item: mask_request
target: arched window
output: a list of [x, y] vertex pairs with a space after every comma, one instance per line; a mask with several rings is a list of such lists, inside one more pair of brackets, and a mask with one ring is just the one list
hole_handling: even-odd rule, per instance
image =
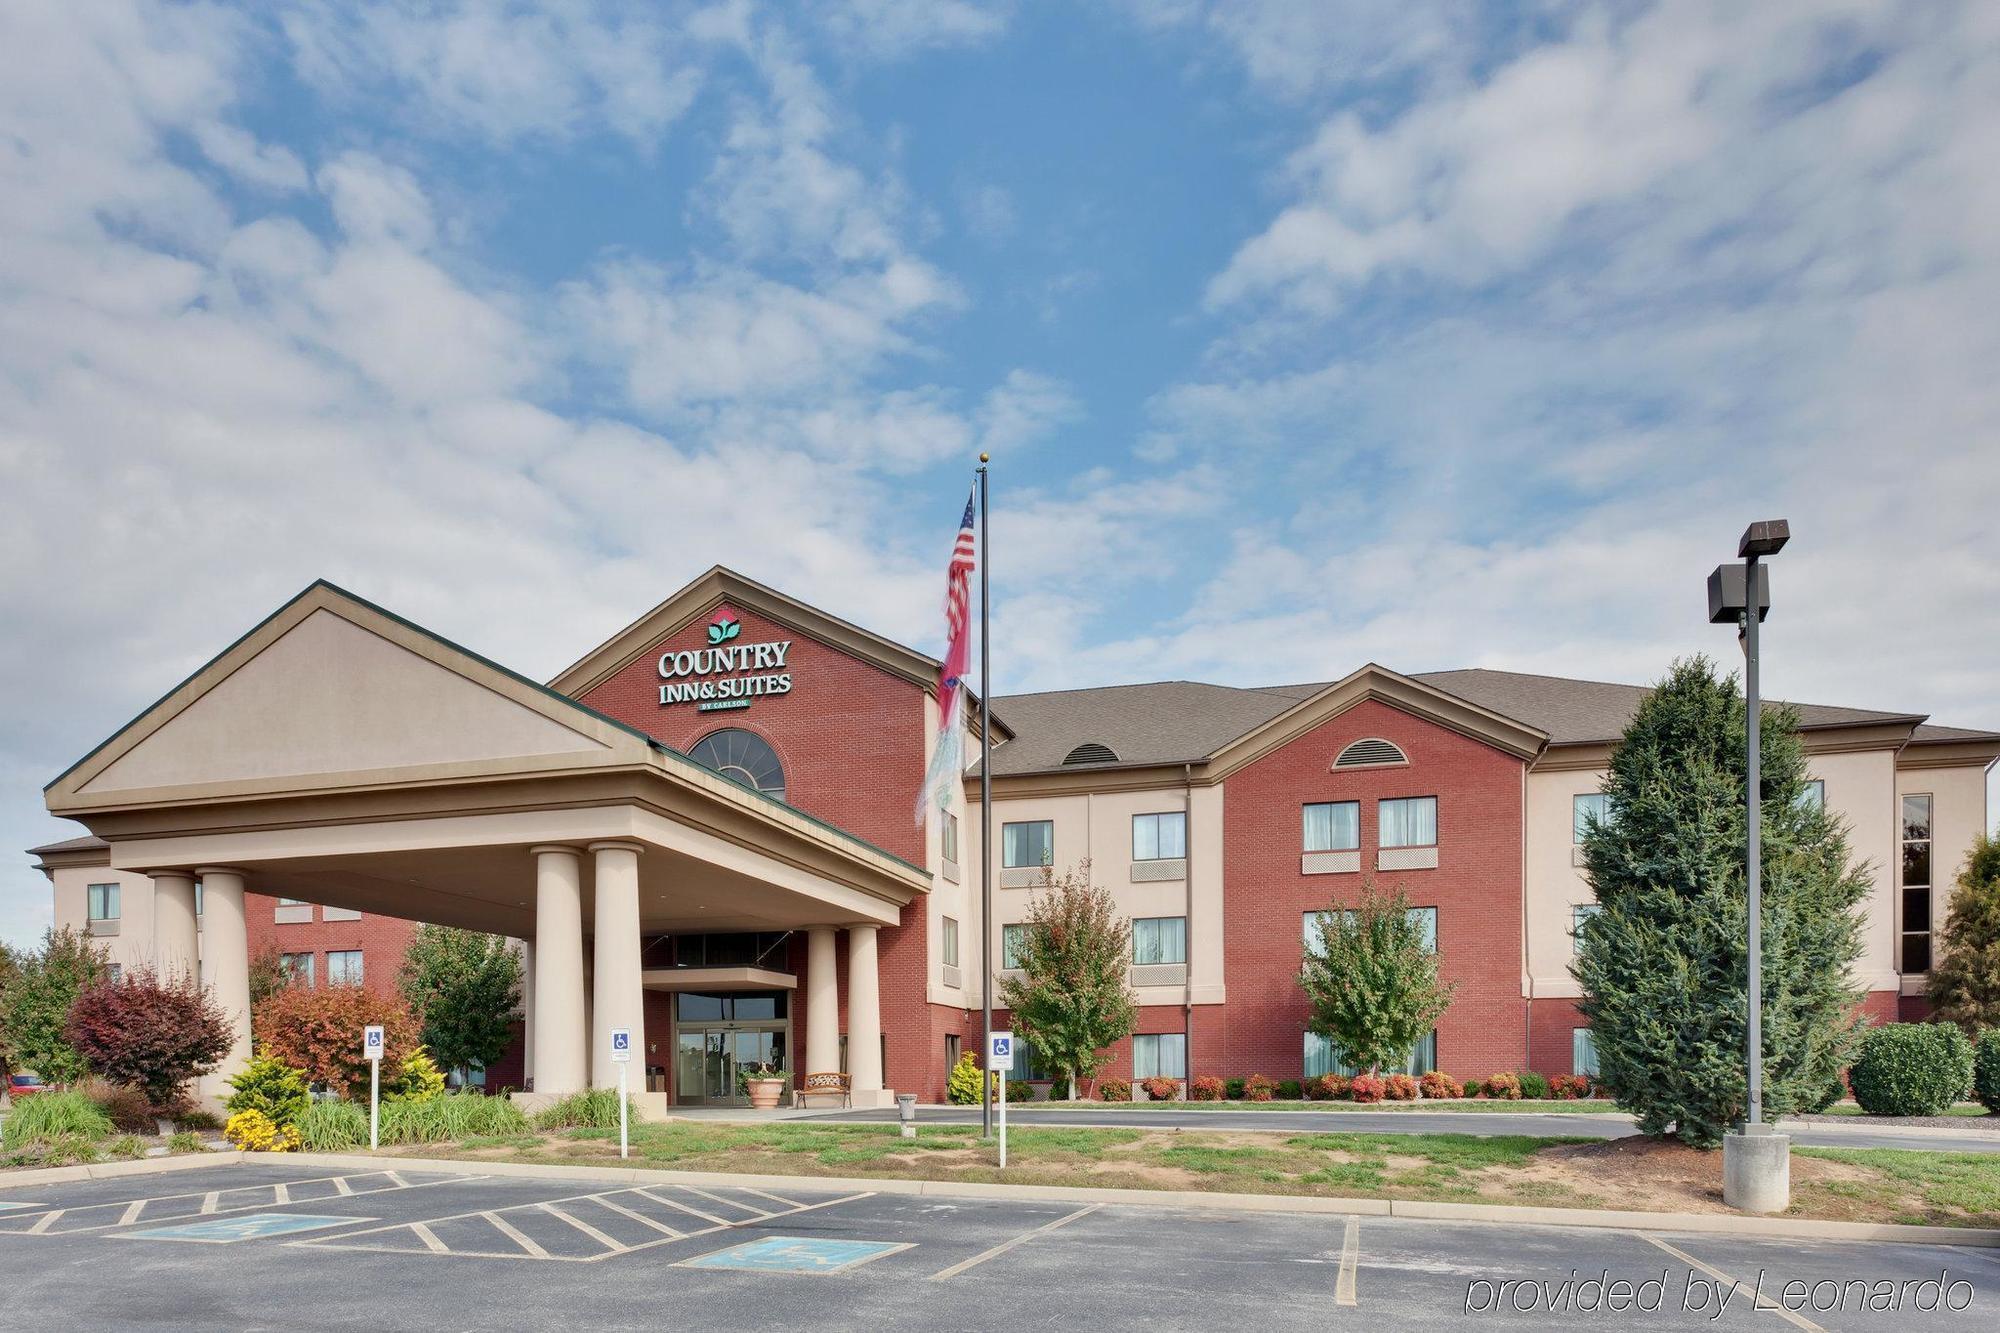
[[1332, 765], [1336, 769], [1398, 765], [1408, 763], [1405, 753], [1392, 742], [1378, 738], [1366, 738], [1353, 742], [1343, 749]]
[[786, 798], [786, 784], [780, 761], [768, 743], [755, 733], [740, 728], [729, 728], [714, 732], [698, 741], [688, 752], [691, 759], [731, 779], [780, 800]]

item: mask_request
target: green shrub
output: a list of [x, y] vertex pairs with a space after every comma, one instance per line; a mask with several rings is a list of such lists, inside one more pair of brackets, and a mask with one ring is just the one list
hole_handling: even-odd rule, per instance
[[312, 1102], [304, 1073], [266, 1054], [258, 1054], [251, 1059], [239, 1073], [225, 1081], [232, 1091], [225, 1104], [231, 1115], [253, 1110], [260, 1112], [275, 1126], [295, 1125]]
[[1973, 1090], [1976, 1099], [1991, 1113], [2000, 1114], [2000, 1028], [1983, 1030], [1976, 1045]]
[[1849, 1076], [1855, 1097], [1864, 1112], [1871, 1115], [1934, 1116], [1946, 1110], [1968, 1089], [1973, 1077], [1973, 1044], [1956, 1025], [1947, 1023], [1895, 1023], [1869, 1029]]
[[423, 1102], [445, 1095], [447, 1080], [425, 1048], [420, 1045], [402, 1061], [394, 1078], [384, 1082], [382, 1096], [383, 1102]]
[[114, 1083], [100, 1077], [92, 1077], [79, 1083], [74, 1090], [84, 1094], [107, 1116], [116, 1131], [127, 1134], [152, 1134], [158, 1126], [147, 1094], [135, 1086]]
[[187, 1108], [175, 1112], [171, 1118], [179, 1129], [187, 1131], [200, 1131], [219, 1132], [223, 1127], [223, 1121], [213, 1113], [205, 1109], [197, 1108]]
[[[592, 1089], [566, 1095], [532, 1116], [532, 1127], [542, 1130], [577, 1128], [617, 1129], [619, 1121], [619, 1101], [616, 1089]], [[636, 1113], [631, 1113], [632, 1119], [636, 1120]]]
[[948, 1072], [947, 1083], [947, 1096], [950, 1103], [958, 1105], [977, 1105], [981, 1103], [980, 1073], [976, 1055], [971, 1051], [964, 1051]]
[[125, 1134], [107, 1143], [104, 1150], [107, 1156], [130, 1159], [137, 1159], [146, 1156], [146, 1145], [135, 1135]]
[[1523, 1072], [1517, 1076], [1523, 1098], [1538, 1100], [1548, 1099], [1550, 1095], [1550, 1086], [1547, 1078], [1537, 1072]]
[[1468, 1077], [1462, 1081], [1462, 1096], [1466, 1098], [1477, 1098], [1485, 1091], [1485, 1081], [1476, 1077]]
[[1225, 1097], [1229, 1100], [1243, 1100], [1245, 1095], [1246, 1080], [1241, 1077], [1225, 1079]]
[[355, 1103], [339, 1100], [326, 1100], [311, 1104], [294, 1122], [300, 1134], [302, 1149], [309, 1151], [348, 1151], [366, 1146], [368, 1139], [368, 1121], [366, 1111]]
[[1034, 1100], [1035, 1092], [1033, 1084], [1024, 1080], [1013, 1080], [1006, 1083], [1006, 1099], [1010, 1102], [1030, 1102]]
[[205, 1145], [199, 1134], [187, 1131], [180, 1131], [171, 1135], [166, 1142], [170, 1154], [181, 1154], [207, 1151]]
[[1848, 1095], [1848, 1088], [1845, 1080], [1840, 1074], [1836, 1074], [1826, 1087], [1809, 1105], [1809, 1112], [1815, 1114], [1822, 1113]]
[[1292, 1101], [1300, 1100], [1303, 1095], [1302, 1086], [1300, 1080], [1282, 1080], [1277, 1084], [1276, 1095], [1278, 1099]]
[[24, 1141], [12, 1164], [24, 1166], [54, 1166], [90, 1164], [98, 1160], [100, 1155], [96, 1140], [84, 1135], [72, 1133], [34, 1136]]
[[91, 1142], [113, 1134], [115, 1127], [109, 1117], [85, 1094], [74, 1091], [38, 1093], [19, 1100], [0, 1128], [0, 1148], [17, 1149], [36, 1139], [58, 1140], [74, 1136]]

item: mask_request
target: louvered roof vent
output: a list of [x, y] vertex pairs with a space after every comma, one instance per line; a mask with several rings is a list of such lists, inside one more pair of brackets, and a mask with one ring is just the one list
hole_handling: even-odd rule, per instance
[[1062, 762], [1066, 766], [1117, 762], [1118, 756], [1109, 746], [1096, 742], [1087, 742], [1077, 746], [1068, 753]]
[[1332, 766], [1336, 769], [1394, 765], [1408, 763], [1407, 757], [1401, 749], [1390, 741], [1379, 738], [1364, 738], [1351, 743], [1342, 750]]

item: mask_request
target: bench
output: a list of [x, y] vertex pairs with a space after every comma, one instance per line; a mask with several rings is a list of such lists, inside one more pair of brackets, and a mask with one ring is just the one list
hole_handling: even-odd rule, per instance
[[839, 1097], [844, 1107], [851, 1107], [851, 1077], [844, 1073], [805, 1073], [795, 1094], [794, 1105], [799, 1107], [809, 1097]]

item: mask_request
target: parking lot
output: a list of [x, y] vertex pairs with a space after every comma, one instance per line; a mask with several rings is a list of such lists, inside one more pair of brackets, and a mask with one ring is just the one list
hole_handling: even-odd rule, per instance
[[[1955, 1247], [1765, 1241], [1560, 1228], [906, 1195], [800, 1180], [795, 1188], [600, 1182], [451, 1175], [417, 1170], [330, 1170], [302, 1162], [230, 1166], [0, 1191], [0, 1323], [8, 1327], [654, 1327], [890, 1326], [915, 1328], [1376, 1326], [1444, 1329], [1474, 1323], [1538, 1329], [1558, 1320], [1592, 1328], [1989, 1328], [2000, 1326], [2000, 1253]], [[1760, 1276], [1767, 1303], [1790, 1281], [1900, 1283], [1943, 1277], [1936, 1311], [1920, 1310], [1924, 1290], [1903, 1287], [1898, 1310], [1848, 1310], [1752, 1311], [1752, 1288]], [[1604, 1284], [1634, 1284], [1622, 1312]]]

